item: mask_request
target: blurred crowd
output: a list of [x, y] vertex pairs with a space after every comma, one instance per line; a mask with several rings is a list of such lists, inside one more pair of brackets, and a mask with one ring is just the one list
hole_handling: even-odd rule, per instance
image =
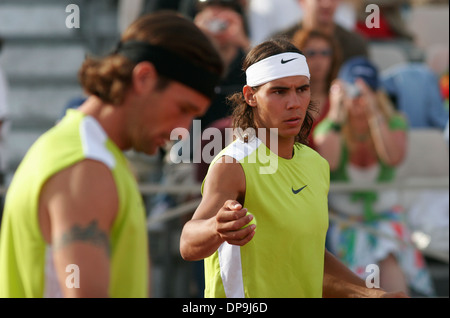
[[[224, 132], [231, 124], [227, 96], [240, 89], [245, 83], [240, 63], [250, 48], [264, 40], [276, 37], [287, 37], [305, 53], [310, 68], [312, 96], [317, 108], [314, 130], [310, 137], [310, 145], [330, 162], [331, 181], [358, 184], [382, 184], [396, 180], [396, 171], [408, 157], [409, 136], [410, 130], [431, 129], [438, 130], [443, 141], [448, 123], [448, 50], [439, 56], [439, 68], [434, 68], [424, 60], [407, 61], [382, 70], [371, 59], [370, 45], [374, 43], [408, 43], [412, 47], [416, 46], [414, 33], [408, 28], [406, 18], [416, 1], [368, 1], [288, 0], [228, 1], [224, 0], [182, 1], [136, 1], [136, 6], [145, 11], [175, 9], [193, 18], [195, 22], [213, 41], [219, 49], [229, 70], [217, 90], [217, 96], [207, 114], [200, 119], [202, 128], [215, 127]], [[332, 217], [326, 246], [357, 273], [364, 277], [366, 264], [380, 264], [387, 290], [402, 290], [428, 296], [435, 295], [433, 284], [423, 256], [410, 237], [419, 224], [408, 219], [408, 207], [402, 206], [400, 195], [396, 190], [377, 191], [371, 190], [346, 193], [330, 193], [329, 204]], [[167, 160], [166, 165], [171, 166], [163, 176], [164, 183], [202, 181], [208, 169], [208, 162], [202, 162], [188, 174], [184, 168], [180, 178], [180, 169]], [[162, 195], [151, 205], [155, 214], [185, 201], [185, 197]], [[431, 199], [444, 203], [441, 211], [432, 215], [434, 224], [448, 224], [448, 197], [437, 191]], [[374, 11], [365, 11], [372, 4], [378, 4], [380, 16], [373, 16]], [[125, 27], [130, 8], [127, 4], [121, 21]], [[378, 23], [374, 29], [368, 22]]]
[[[448, 146], [449, 113], [448, 42], [447, 47], [438, 51], [424, 50], [427, 54], [421, 60], [407, 61], [382, 70], [373, 60], [370, 49], [376, 43], [399, 43], [417, 47], [416, 36], [408, 25], [408, 18], [414, 7], [426, 4], [448, 4], [449, 1], [413, 0], [198, 0], [121, 0], [118, 5], [119, 29], [123, 30], [140, 15], [159, 10], [175, 10], [193, 19], [196, 25], [207, 34], [218, 49], [226, 66], [226, 72], [216, 89], [216, 95], [209, 110], [200, 118], [202, 131], [211, 126], [223, 131], [231, 126], [228, 96], [242, 89], [246, 82], [245, 75], [241, 70], [243, 58], [252, 47], [268, 38], [281, 37], [289, 38], [306, 56], [311, 74], [311, 93], [317, 108], [313, 132], [310, 136], [309, 145], [327, 159], [330, 165], [332, 182], [376, 185], [396, 181], [397, 171], [408, 158], [409, 136], [415, 131], [432, 129], [439, 132], [443, 147]], [[421, 251], [412, 239], [414, 231], [421, 230], [420, 223], [409, 218], [408, 207], [403, 206], [398, 190], [368, 190], [331, 193], [329, 199], [331, 217], [327, 248], [361, 276], [366, 275], [365, 266], [378, 263], [387, 283], [383, 288], [428, 296], [436, 295], [433, 284]], [[167, 148], [158, 154], [164, 169], [159, 183], [167, 185], [200, 183], [204, 179], [209, 162], [188, 165], [175, 165], [169, 161]], [[0, 68], [0, 182], [2, 178], [4, 152], [2, 145], [6, 134], [7, 102], [7, 89], [6, 80]], [[161, 194], [149, 203], [148, 211], [150, 218], [186, 201], [186, 197]], [[432, 224], [445, 227], [448, 236], [448, 196], [437, 191], [422, 197], [441, 203], [441, 211], [434, 211]], [[69, 107], [76, 107], [82, 103], [82, 99]], [[202, 278], [196, 280], [201, 291]], [[380, 11], [372, 9], [375, 3]]]

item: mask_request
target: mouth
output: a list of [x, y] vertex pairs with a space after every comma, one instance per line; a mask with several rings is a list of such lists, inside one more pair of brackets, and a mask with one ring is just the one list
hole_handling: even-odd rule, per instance
[[301, 118], [299, 117], [293, 117], [291, 118], [290, 118], [284, 121], [287, 125], [292, 126], [298, 126], [301, 122]]

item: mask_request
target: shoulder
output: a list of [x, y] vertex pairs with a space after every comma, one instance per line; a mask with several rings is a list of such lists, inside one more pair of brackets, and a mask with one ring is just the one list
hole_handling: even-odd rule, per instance
[[59, 213], [58, 218], [63, 217], [67, 220], [71, 220], [75, 222], [82, 222], [96, 220], [111, 224], [117, 213], [119, 204], [117, 190], [114, 178], [110, 169], [102, 162], [95, 160], [85, 159], [57, 173], [48, 180], [42, 189], [40, 199], [40, 205], [45, 207], [51, 216]]
[[317, 173], [322, 173], [325, 178], [329, 178], [330, 167], [328, 161], [323, 157], [315, 150], [306, 145], [296, 144], [296, 154], [299, 153], [298, 160], [303, 161], [306, 165], [311, 166], [311, 170]]
[[321, 165], [327, 164], [327, 160], [320, 155], [317, 151], [306, 145], [300, 144], [297, 143], [294, 147], [296, 148], [295, 151], [301, 153], [301, 158], [303, 159], [304, 158], [311, 161], [312, 162], [316, 162]]
[[245, 191], [245, 172], [240, 162], [245, 156], [245, 144], [238, 141], [235, 141], [225, 148], [213, 161], [210, 166], [202, 186], [202, 191], [204, 195], [214, 192], [225, 192], [231, 195], [241, 196]]

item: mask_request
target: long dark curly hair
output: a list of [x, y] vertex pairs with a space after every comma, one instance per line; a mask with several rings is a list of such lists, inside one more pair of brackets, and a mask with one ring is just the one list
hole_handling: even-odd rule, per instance
[[[264, 42], [253, 48], [247, 55], [243, 63], [243, 70], [244, 72], [252, 65], [271, 56], [289, 52], [293, 52], [303, 54], [297, 47], [287, 40], [282, 38], [278, 38]], [[241, 129], [244, 131], [249, 128], [257, 129], [254, 119], [254, 110], [246, 101], [242, 92], [238, 92], [228, 97], [228, 101], [232, 107], [232, 121], [233, 129]], [[306, 145], [308, 144], [308, 137], [312, 128], [314, 119], [311, 113], [313, 112], [317, 112], [317, 108], [312, 100], [308, 107], [304, 121], [300, 131], [294, 140], [298, 143]], [[257, 91], [259, 87], [252, 88]]]

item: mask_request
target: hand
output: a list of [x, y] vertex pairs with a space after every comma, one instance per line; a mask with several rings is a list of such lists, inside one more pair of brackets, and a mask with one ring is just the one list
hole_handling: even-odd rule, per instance
[[[208, 7], [203, 10], [195, 17], [194, 22], [205, 34], [209, 35], [212, 39], [218, 43], [219, 47], [230, 45], [241, 48], [244, 50], [248, 50], [250, 46], [250, 42], [246, 34], [242, 17], [236, 12], [231, 9], [221, 9], [219, 10], [212, 7]], [[225, 25], [225, 28], [217, 31], [210, 31], [210, 23], [213, 21], [219, 21]]]
[[222, 240], [232, 245], [244, 246], [252, 239], [255, 233], [256, 225], [253, 224], [244, 228], [243, 227], [252, 221], [253, 217], [251, 214], [247, 215], [247, 209], [243, 209], [242, 205], [238, 201], [228, 200], [216, 215], [216, 230]]
[[328, 116], [332, 121], [338, 124], [342, 124], [346, 121], [347, 115], [347, 110], [345, 105], [346, 97], [345, 87], [343, 86], [346, 84], [339, 80], [335, 80], [332, 85], [330, 89], [330, 108]]
[[220, 35], [222, 38], [222, 42], [229, 43], [235, 46], [239, 47], [245, 51], [249, 51], [250, 47], [250, 42], [246, 33], [243, 20], [241, 15], [236, 12], [231, 10], [224, 11], [218, 16], [228, 24], [228, 28]]
[[355, 83], [359, 89], [361, 93], [361, 97], [360, 95], [361, 101], [360, 105], [364, 108], [367, 119], [371, 119], [370, 118], [378, 113], [377, 106], [377, 100], [375, 92], [367, 85], [365, 81], [361, 79], [357, 79]]

